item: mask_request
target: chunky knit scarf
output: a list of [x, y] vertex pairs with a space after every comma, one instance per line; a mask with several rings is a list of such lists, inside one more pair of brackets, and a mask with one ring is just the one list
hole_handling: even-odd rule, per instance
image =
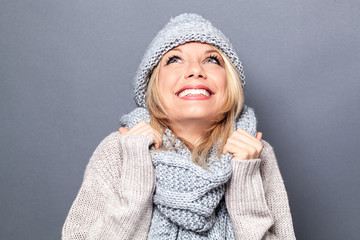
[[[234, 239], [233, 231], [230, 218], [224, 201], [225, 185], [231, 175], [231, 166], [230, 162], [232, 157], [230, 154], [222, 154], [219, 160], [217, 156], [215, 147], [210, 152], [208, 169], [204, 169], [191, 161], [191, 153], [187, 147], [181, 144], [181, 141], [174, 136], [169, 129], [166, 129], [163, 138], [163, 148], [175, 148], [172, 150], [155, 150], [153, 146], [150, 149], [154, 166], [156, 170], [156, 186], [153, 200], [154, 204], [153, 213], [148, 239]], [[234, 124], [234, 129], [241, 128], [256, 136], [256, 120], [253, 109], [245, 106]], [[137, 108], [131, 112], [121, 117], [120, 121], [121, 125], [129, 129], [142, 120], [150, 122], [149, 114], [146, 108]]]

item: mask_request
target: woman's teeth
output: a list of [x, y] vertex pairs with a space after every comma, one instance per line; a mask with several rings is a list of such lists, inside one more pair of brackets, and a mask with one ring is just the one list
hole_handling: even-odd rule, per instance
[[184, 97], [190, 95], [199, 95], [210, 96], [210, 94], [207, 90], [203, 89], [187, 89], [185, 90], [181, 92], [180, 92], [178, 96], [180, 97]]

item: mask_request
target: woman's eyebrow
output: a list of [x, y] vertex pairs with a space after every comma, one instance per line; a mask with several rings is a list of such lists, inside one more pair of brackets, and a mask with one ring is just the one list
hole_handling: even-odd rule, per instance
[[208, 50], [206, 50], [205, 53], [206, 54], [214, 52], [218, 53], [216, 50], [212, 49]]
[[178, 48], [174, 48], [170, 50], [173, 51], [177, 51], [182, 52], [182, 50]]

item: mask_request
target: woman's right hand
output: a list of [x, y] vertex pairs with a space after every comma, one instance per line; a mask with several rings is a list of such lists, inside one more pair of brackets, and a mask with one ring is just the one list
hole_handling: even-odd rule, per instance
[[149, 136], [153, 138], [155, 150], [161, 147], [162, 143], [162, 138], [159, 132], [152, 128], [149, 124], [142, 120], [132, 128], [129, 131], [128, 129], [124, 127], [120, 127], [119, 130], [120, 134], [131, 135], [145, 135]]

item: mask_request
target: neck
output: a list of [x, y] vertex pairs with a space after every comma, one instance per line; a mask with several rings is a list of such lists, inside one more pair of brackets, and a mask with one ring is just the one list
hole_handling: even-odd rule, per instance
[[193, 145], [193, 147], [195, 143], [198, 138], [202, 136], [206, 129], [208, 129], [210, 126], [209, 122], [204, 123], [203, 121], [190, 120], [188, 121], [182, 121], [180, 122], [172, 121], [170, 125], [170, 128], [175, 135], [187, 141]]

